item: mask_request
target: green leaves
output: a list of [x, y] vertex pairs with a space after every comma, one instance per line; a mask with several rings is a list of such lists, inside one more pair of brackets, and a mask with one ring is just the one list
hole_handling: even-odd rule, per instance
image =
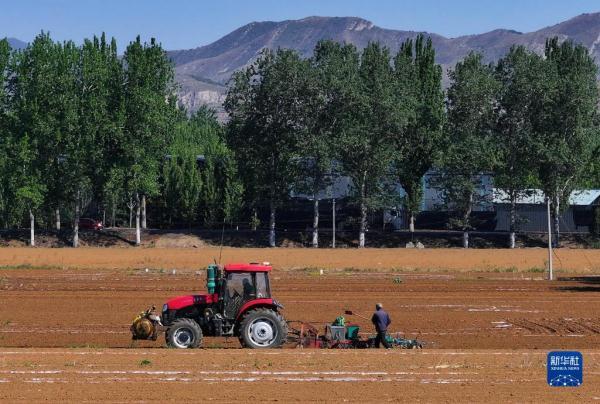
[[231, 115], [228, 133], [228, 141], [239, 159], [239, 167], [247, 186], [247, 195], [251, 206], [269, 201], [276, 205], [287, 198], [295, 174], [292, 159], [298, 155], [298, 139], [305, 130], [303, 109], [302, 92], [305, 87], [307, 64], [292, 50], [279, 50], [275, 52], [265, 50], [256, 63], [243, 72], [235, 75], [225, 103], [226, 109]]
[[349, 58], [356, 63], [353, 67], [354, 71], [349, 71], [350, 67], [345, 68], [349, 83], [344, 90], [344, 96], [348, 103], [347, 108], [340, 108], [340, 118], [339, 156], [344, 172], [352, 178], [357, 199], [366, 209], [376, 207], [377, 197], [385, 194], [384, 187], [393, 151], [391, 122], [389, 116], [394, 113], [395, 108], [392, 83], [392, 74], [389, 51], [376, 44], [371, 44], [363, 51], [362, 56]]
[[596, 81], [597, 67], [585, 47], [567, 41], [559, 44], [557, 37], [547, 41], [543, 74], [544, 80], [544, 103], [540, 109], [540, 119], [536, 120], [534, 128], [536, 139], [538, 174], [543, 187], [547, 194], [564, 200], [570, 193], [590, 172], [590, 162], [598, 157], [594, 155], [600, 142], [597, 123], [598, 90]]
[[472, 53], [456, 65], [455, 69], [449, 73], [451, 84], [448, 90], [447, 103], [448, 118], [446, 128], [448, 139], [445, 151], [440, 160], [440, 174], [432, 180], [433, 184], [440, 189], [447, 208], [455, 213], [451, 225], [466, 230], [472, 227], [470, 215], [475, 204], [485, 198], [481, 175], [494, 168], [495, 156], [493, 140], [495, 99], [499, 86], [493, 74], [492, 66], [483, 64], [481, 55]]
[[159, 164], [170, 141], [172, 123], [177, 112], [174, 105], [166, 101], [172, 93], [173, 79], [173, 68], [163, 49], [153, 38], [149, 44], [142, 43], [139, 36], [126, 49], [123, 59], [124, 65], [124, 86], [123, 90], [125, 99], [124, 108], [124, 137], [120, 150], [121, 164], [132, 169], [126, 171], [126, 187], [133, 194], [138, 193], [152, 196], [158, 194]]
[[394, 125], [394, 154], [393, 165], [394, 175], [406, 193], [404, 204], [408, 212], [413, 216], [419, 211], [423, 192], [423, 177], [438, 160], [445, 144], [443, 126], [445, 118], [444, 95], [442, 89], [442, 74], [441, 67], [435, 63], [435, 52], [430, 37], [426, 40], [420, 34], [414, 42], [409, 39], [402, 44], [400, 50], [394, 59], [394, 79], [396, 104], [398, 108]]
[[[171, 221], [181, 219], [190, 224], [200, 218], [209, 226], [234, 219], [241, 203], [241, 185], [237, 178], [234, 159], [224, 142], [222, 129], [211, 110], [202, 108], [188, 119], [183, 117], [175, 128], [174, 138], [169, 148], [169, 158], [163, 169], [164, 184], [162, 190]], [[198, 156], [202, 156], [203, 161], [198, 161]]]

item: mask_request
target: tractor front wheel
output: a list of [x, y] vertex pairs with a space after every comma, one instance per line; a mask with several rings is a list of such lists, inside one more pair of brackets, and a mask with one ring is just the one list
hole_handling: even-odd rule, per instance
[[166, 331], [165, 338], [166, 336], [166, 342], [169, 347], [182, 349], [189, 348], [196, 348], [201, 344], [203, 335], [200, 325], [192, 319], [186, 318], [182, 318], [173, 322], [173, 323]]
[[265, 308], [261, 308], [247, 312], [241, 322], [239, 330], [240, 334], [239, 337], [241, 345], [244, 347], [256, 349], [271, 348], [279, 348], [285, 341], [287, 337], [287, 324], [281, 314], [273, 310]]

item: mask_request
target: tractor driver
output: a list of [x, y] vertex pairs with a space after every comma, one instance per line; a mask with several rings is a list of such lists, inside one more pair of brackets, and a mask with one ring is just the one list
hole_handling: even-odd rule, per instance
[[243, 284], [243, 297], [245, 301], [256, 297], [255, 294], [254, 287], [250, 281], [246, 278], [244, 278], [242, 282]]
[[391, 320], [389, 315], [384, 311], [381, 303], [376, 303], [376, 310], [373, 315], [371, 320], [375, 327], [377, 334], [375, 341], [375, 347], [378, 348], [380, 347], [380, 343], [387, 349], [391, 348], [386, 339], [387, 327], [391, 324]]

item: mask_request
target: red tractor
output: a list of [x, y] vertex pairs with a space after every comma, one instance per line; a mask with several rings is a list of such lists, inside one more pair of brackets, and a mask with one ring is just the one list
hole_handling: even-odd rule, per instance
[[216, 265], [209, 265], [207, 269], [207, 294], [179, 296], [169, 300], [163, 305], [162, 314], [160, 318], [150, 309], [136, 317], [131, 327], [133, 339], [157, 339], [157, 326], [161, 325], [166, 328], [166, 342], [169, 347], [180, 348], [195, 348], [201, 345], [203, 336], [237, 336], [242, 346], [250, 348], [278, 348], [285, 342], [287, 337], [287, 323], [279, 311], [284, 307], [270, 296], [269, 273], [273, 267], [267, 264], [229, 264], [223, 268]]

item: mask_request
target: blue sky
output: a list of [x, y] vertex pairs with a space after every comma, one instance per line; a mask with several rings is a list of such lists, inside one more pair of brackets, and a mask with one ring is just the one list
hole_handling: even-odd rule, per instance
[[190, 48], [210, 43], [242, 25], [254, 21], [297, 19], [312, 15], [335, 16], [358, 16], [369, 20], [381, 27], [408, 30], [423, 30], [451, 37], [485, 32], [497, 28], [506, 28], [526, 32], [554, 24], [582, 13], [600, 11], [600, 1], [596, 0], [421, 0], [406, 1], [402, 0], [294, 0], [212, 0], [208, 1], [175, 0], [17, 0], [3, 3], [0, 15], [0, 37], [8, 36], [28, 41], [42, 30], [50, 31], [53, 38], [60, 40], [72, 39], [79, 43], [83, 38], [105, 31], [110, 36], [116, 37], [121, 48], [138, 34], [145, 38], [156, 37], [166, 49]]

